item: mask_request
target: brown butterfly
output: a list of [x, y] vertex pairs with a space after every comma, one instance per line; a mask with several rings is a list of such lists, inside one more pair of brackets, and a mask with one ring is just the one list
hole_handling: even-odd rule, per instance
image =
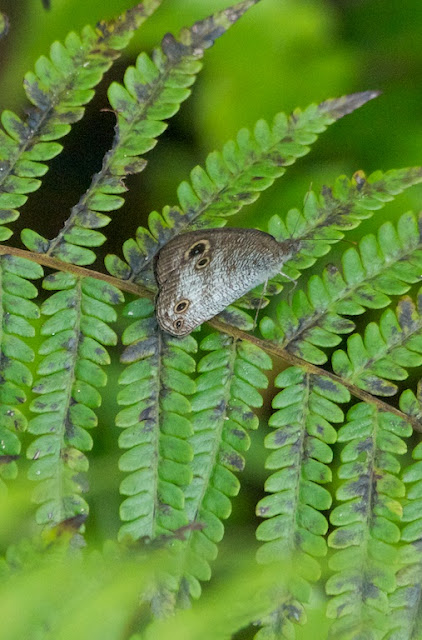
[[299, 240], [291, 239], [279, 242], [271, 235], [255, 229], [233, 228], [224, 228], [193, 231], [178, 235], [162, 248], [155, 261], [155, 274], [159, 290], [156, 302], [156, 311], [158, 323], [163, 330], [175, 336], [183, 336], [188, 334], [195, 328], [224, 310], [229, 305], [253, 288], [279, 273], [282, 266], [299, 248], [300, 244]]

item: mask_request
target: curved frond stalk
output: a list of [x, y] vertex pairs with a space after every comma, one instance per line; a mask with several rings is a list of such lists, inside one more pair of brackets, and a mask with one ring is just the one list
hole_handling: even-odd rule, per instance
[[306, 293], [300, 290], [294, 295], [292, 303], [281, 301], [277, 307], [276, 320], [266, 317], [261, 320], [260, 328], [263, 336], [301, 358], [314, 364], [324, 364], [328, 359], [322, 348], [329, 348], [340, 344], [342, 334], [350, 333], [355, 327], [355, 323], [349, 318], [342, 317], [363, 314], [366, 308], [377, 309], [388, 306], [393, 295], [402, 295], [408, 291], [411, 284], [419, 282], [422, 265], [422, 240], [420, 230], [422, 218], [406, 212], [398, 221], [397, 228], [389, 221], [379, 227], [377, 238], [372, 233], [366, 236], [359, 242], [359, 250], [351, 247], [342, 255], [342, 271], [331, 265], [325, 269], [322, 276], [314, 275], [309, 280]]
[[0, 257], [0, 309], [1, 319], [0, 342], [0, 454], [2, 458], [0, 466], [0, 488], [4, 479], [16, 478], [17, 472], [16, 458], [21, 450], [19, 433], [27, 429], [27, 420], [22, 410], [22, 406], [26, 401], [26, 394], [23, 388], [32, 385], [32, 374], [26, 364], [34, 360], [34, 351], [24, 340], [35, 336], [35, 331], [30, 321], [39, 318], [40, 313], [37, 304], [31, 300], [37, 297], [39, 291], [29, 280], [42, 278], [43, 270], [39, 265], [19, 257], [8, 255]]
[[129, 271], [121, 261], [113, 260], [128, 277], [136, 282], [144, 282], [147, 276], [141, 272], [150, 264], [161, 245], [151, 242], [150, 235], [156, 236], [157, 230], [178, 225], [164, 237], [166, 242], [177, 232], [185, 228], [220, 227], [225, 225], [229, 216], [237, 212], [245, 205], [257, 200], [261, 192], [272, 185], [276, 178], [284, 174], [286, 167], [308, 153], [311, 145], [330, 124], [377, 96], [377, 92], [364, 92], [326, 101], [318, 105], [313, 104], [303, 111], [297, 109], [288, 117], [283, 113], [276, 114], [271, 128], [264, 119], [257, 122], [252, 133], [247, 129], [240, 129], [235, 141], [228, 141], [221, 152], [213, 152], [208, 155], [204, 168], [197, 166], [191, 171], [190, 182], [182, 182], [178, 189], [179, 207], [164, 207], [162, 214], [152, 212], [148, 230], [143, 227], [138, 227], [136, 240], [128, 240], [124, 245], [124, 253], [127, 260], [129, 251], [138, 257]]
[[[388, 640], [408, 640], [412, 638], [416, 638], [422, 627], [422, 587], [421, 583], [422, 567], [422, 456], [422, 447], [420, 442], [413, 450], [412, 457], [415, 461], [404, 469], [402, 478], [406, 486], [406, 497], [404, 501], [402, 521], [404, 525], [401, 532], [401, 540], [404, 544], [399, 550], [399, 569], [396, 575], [397, 589], [390, 595], [390, 606], [392, 610], [392, 622], [393, 630]], [[422, 383], [418, 383], [417, 397], [411, 390], [407, 390], [401, 395], [400, 402], [401, 411], [422, 421]]]
[[193, 423], [193, 434], [190, 440], [193, 450], [193, 460], [191, 464], [193, 479], [185, 491], [188, 522], [202, 524], [202, 529], [195, 528], [187, 533], [183, 553], [182, 570], [183, 576], [180, 588], [179, 599], [183, 602], [191, 597], [198, 598], [201, 593], [200, 581], [209, 580], [211, 576], [210, 562], [217, 556], [217, 543], [221, 541], [224, 531], [222, 520], [227, 519], [231, 512], [231, 498], [237, 495], [240, 484], [235, 474], [242, 471], [244, 467], [243, 453], [249, 448], [250, 440], [247, 430], [258, 428], [258, 419], [252, 410], [263, 405], [262, 397], [258, 390], [268, 387], [267, 377], [263, 371], [272, 368], [271, 359], [265, 352], [249, 343], [236, 340], [223, 334], [211, 334], [202, 341], [200, 350], [209, 352], [198, 363], [197, 393], [192, 397]]
[[125, 450], [120, 459], [119, 469], [127, 474], [120, 486], [120, 491], [126, 497], [120, 507], [120, 516], [124, 523], [119, 532], [120, 539], [138, 540], [144, 538], [151, 540], [174, 531], [188, 524], [185, 510], [183, 489], [191, 480], [190, 462], [193, 456], [188, 439], [192, 431], [190, 418], [191, 406], [187, 397], [195, 391], [195, 385], [190, 375], [195, 369], [195, 361], [190, 354], [197, 351], [197, 341], [191, 336], [181, 339], [172, 338], [158, 330], [151, 300], [139, 299], [128, 304], [124, 314], [136, 320], [123, 333], [123, 343], [127, 345], [120, 360], [127, 365], [118, 381], [125, 386], [118, 396], [118, 403], [126, 407], [117, 414], [116, 423], [123, 430], [119, 438], [119, 446]]
[[403, 482], [399, 479], [400, 465], [396, 456], [405, 453], [407, 448], [403, 438], [411, 435], [412, 430], [410, 425], [395, 415], [385, 412], [378, 412], [376, 408], [360, 402], [349, 410], [346, 423], [338, 432], [338, 442], [346, 443], [341, 452], [341, 463], [338, 473], [341, 483], [335, 497], [342, 503], [332, 510], [330, 521], [336, 528], [328, 538], [329, 546], [338, 550], [328, 562], [334, 574], [327, 582], [326, 589], [328, 594], [333, 596], [328, 605], [327, 616], [336, 619], [331, 628], [332, 638], [356, 637], [367, 629], [372, 629], [375, 637], [383, 637], [391, 625], [388, 595], [396, 589], [395, 574], [397, 569], [398, 553], [397, 544], [400, 538], [399, 524], [402, 513], [401, 499], [405, 492]]
[[[168, 127], [165, 122], [179, 110], [181, 103], [189, 97], [193, 83], [202, 67], [201, 60], [205, 51], [257, 0], [247, 0], [234, 7], [220, 12], [182, 31], [178, 41], [169, 33], [164, 38], [160, 48], [155, 49], [151, 59], [145, 52], [139, 55], [135, 66], [129, 67], [126, 71], [123, 85], [113, 81], [108, 92], [108, 97], [117, 117], [117, 121], [113, 145], [104, 158], [101, 171], [94, 176], [90, 187], [73, 208], [63, 228], [51, 242], [28, 230], [23, 233], [24, 243], [33, 251], [44, 252], [68, 262], [81, 265], [93, 263], [96, 254], [89, 248], [102, 245], [106, 238], [98, 229], [107, 225], [111, 218], [107, 214], [120, 208], [125, 203], [122, 195], [127, 189], [124, 183], [124, 177], [141, 171], [147, 166], [143, 156], [156, 145], [156, 139]], [[154, 245], [165, 242], [168, 237], [167, 229], [151, 216], [150, 220], [153, 233], [148, 239]], [[168, 222], [172, 228], [175, 223], [170, 216]], [[133, 252], [127, 255], [129, 261]]]
[[267, 436], [265, 446], [272, 449], [265, 466], [274, 471], [266, 482], [265, 489], [270, 493], [257, 504], [257, 515], [268, 519], [258, 526], [257, 537], [264, 542], [258, 553], [258, 561], [264, 564], [278, 563], [282, 575], [289, 574], [289, 562], [292, 576], [287, 585], [280, 589], [274, 586], [274, 599], [277, 604], [269, 617], [261, 621], [263, 627], [256, 637], [290, 638], [292, 623], [302, 622], [305, 614], [302, 604], [308, 602], [311, 591], [310, 583], [319, 579], [321, 571], [318, 559], [326, 555], [327, 547], [324, 537], [328, 529], [327, 520], [321, 512], [330, 508], [331, 496], [328, 490], [321, 485], [331, 482], [331, 471], [328, 465], [332, 461], [333, 455], [330, 445], [336, 441], [336, 431], [331, 423], [341, 423], [345, 416], [337, 404], [350, 401], [350, 394], [344, 387], [323, 376], [309, 374], [297, 367], [291, 367], [280, 374], [275, 381], [276, 386], [284, 389], [273, 399], [273, 407], [279, 409], [270, 418], [269, 425], [277, 430]]
[[0, 131], [0, 241], [4, 241], [12, 235], [11, 231], [3, 225], [17, 219], [19, 215], [17, 209], [27, 201], [26, 194], [37, 190], [42, 182], [38, 178], [44, 175], [48, 169], [46, 162], [59, 154], [63, 146], [56, 142], [70, 131], [71, 125], [83, 117], [85, 104], [92, 99], [95, 87], [129, 41], [134, 32], [159, 4], [161, 0], [145, 0], [114, 20], [100, 22], [95, 29], [89, 26], [85, 27], [80, 36], [73, 32], [69, 33], [64, 44], [55, 41], [50, 49], [50, 57], [41, 56], [36, 63], [34, 72], [26, 73], [24, 84], [25, 92], [33, 106], [25, 122], [12, 112], [7, 110], [2, 113], [1, 120], [3, 127]]
[[407, 368], [420, 366], [422, 362], [422, 289], [418, 294], [417, 308], [410, 297], [405, 296], [400, 300], [395, 313], [390, 308], [382, 314], [379, 324], [372, 322], [367, 325], [363, 338], [358, 334], [354, 334], [347, 340], [347, 353], [341, 349], [333, 353], [332, 362], [333, 370], [337, 375], [374, 395], [387, 396], [395, 395], [398, 387], [389, 380], [403, 380], [408, 377]]
[[34, 501], [42, 506], [37, 509], [36, 519], [39, 524], [53, 525], [78, 515], [87, 515], [89, 506], [80, 495], [88, 489], [84, 473], [88, 468], [88, 460], [84, 453], [92, 448], [93, 441], [87, 430], [97, 426], [97, 418], [94, 410], [102, 403], [98, 388], [105, 385], [107, 378], [102, 367], [111, 361], [104, 345], [116, 345], [117, 336], [107, 323], [115, 321], [117, 312], [110, 306], [122, 302], [123, 296], [119, 290], [107, 283], [90, 278], [78, 278], [70, 274], [56, 273], [44, 279], [43, 286], [47, 289], [57, 291], [42, 304], [42, 313], [50, 317], [42, 325], [41, 334], [47, 336], [39, 351], [43, 358], [36, 372], [41, 376], [36, 380], [33, 390], [39, 396], [30, 404], [30, 409], [38, 415], [30, 420], [28, 430], [38, 437], [28, 446], [27, 457], [33, 461], [27, 476], [32, 480], [40, 481], [33, 494]]

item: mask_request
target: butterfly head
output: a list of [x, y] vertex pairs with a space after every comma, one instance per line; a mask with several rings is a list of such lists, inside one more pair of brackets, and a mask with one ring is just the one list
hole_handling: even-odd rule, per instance
[[290, 238], [285, 240], [280, 241], [278, 244], [283, 255], [283, 262], [285, 262], [295, 255], [299, 252], [302, 246], [302, 240], [294, 238]]

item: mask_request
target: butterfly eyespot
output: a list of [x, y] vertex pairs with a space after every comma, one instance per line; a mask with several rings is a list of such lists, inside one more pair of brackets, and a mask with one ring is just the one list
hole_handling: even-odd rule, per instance
[[208, 257], [203, 257], [196, 262], [195, 267], [197, 269], [202, 269], [208, 265], [210, 261], [210, 258]]
[[190, 303], [190, 301], [186, 299], [182, 299], [175, 305], [174, 309], [175, 313], [183, 313], [187, 311], [189, 307]]
[[182, 319], [178, 319], [173, 322], [174, 329], [178, 330], [182, 329], [184, 322]]
[[193, 244], [189, 248], [185, 253], [185, 258], [187, 259], [192, 258], [198, 255], [200, 255], [209, 250], [210, 246], [209, 241], [205, 239], [201, 239]]

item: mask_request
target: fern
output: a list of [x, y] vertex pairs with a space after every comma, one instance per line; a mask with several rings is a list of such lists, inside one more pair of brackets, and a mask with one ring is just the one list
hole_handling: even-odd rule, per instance
[[0, 483], [2, 477], [9, 479], [16, 477], [17, 467], [14, 457], [21, 452], [21, 444], [18, 434], [27, 428], [27, 419], [21, 408], [27, 398], [25, 388], [32, 384], [32, 374], [27, 365], [34, 360], [34, 351], [22, 338], [35, 337], [35, 330], [30, 321], [39, 318], [39, 308], [31, 299], [38, 295], [37, 288], [29, 281], [39, 279], [44, 273], [39, 265], [16, 256], [4, 256], [0, 259], [1, 289], [1, 313], [2, 323], [0, 361], [0, 443], [2, 456], [10, 456], [9, 463], [0, 465]]
[[114, 322], [116, 315], [111, 305], [122, 301], [122, 294], [118, 289], [91, 278], [78, 279], [70, 274], [58, 273], [44, 279], [44, 286], [51, 290], [59, 290], [43, 303], [41, 311], [50, 318], [42, 325], [41, 334], [49, 336], [42, 344], [39, 351], [43, 358], [36, 372], [42, 376], [36, 380], [32, 391], [41, 395], [31, 403], [30, 410], [39, 415], [31, 420], [27, 429], [38, 436], [27, 449], [27, 456], [33, 460], [29, 473], [29, 479], [41, 481], [34, 493], [33, 500], [43, 505], [37, 509], [37, 520], [40, 524], [57, 523], [88, 511], [88, 504], [78, 495], [87, 488], [82, 474], [87, 471], [88, 461], [84, 453], [92, 448], [93, 441], [87, 430], [97, 425], [97, 418], [93, 410], [101, 404], [101, 397], [96, 388], [106, 385], [106, 377], [101, 367], [111, 362], [104, 345], [116, 345], [117, 336], [104, 321], [105, 317]]
[[194, 383], [185, 372], [194, 370], [195, 362], [189, 353], [197, 351], [196, 341], [191, 336], [177, 341], [158, 333], [151, 302], [141, 299], [126, 306], [126, 314], [138, 319], [127, 328], [123, 336], [123, 342], [128, 345], [122, 355], [122, 361], [129, 365], [121, 375], [120, 382], [126, 386], [119, 394], [118, 403], [127, 407], [117, 414], [117, 425], [125, 430], [119, 438], [120, 447], [126, 449], [120, 460], [120, 470], [131, 473], [121, 483], [121, 492], [129, 497], [122, 503], [120, 513], [124, 524], [119, 532], [122, 537], [129, 536], [133, 539], [146, 537], [151, 539], [159, 535], [180, 528], [188, 522], [183, 509], [184, 503], [183, 486], [189, 484], [191, 476], [186, 466], [193, 456], [187, 439], [191, 432], [191, 424], [189, 420], [190, 404], [183, 394], [190, 395], [195, 391]]
[[[26, 455], [41, 534], [8, 547], [0, 571], [13, 596], [18, 581], [28, 579], [61, 592], [51, 599], [40, 586], [40, 609], [32, 605], [13, 626], [14, 637], [73, 637], [87, 611], [84, 599], [102, 612], [114, 603], [112, 626], [92, 614], [85, 632], [91, 637], [174, 637], [173, 629], [196, 617], [197, 637], [227, 638], [248, 624], [260, 625], [256, 639], [294, 639], [296, 624], [304, 625], [324, 582], [332, 639], [410, 640], [418, 636], [421, 619], [421, 447], [415, 436], [422, 429], [421, 382], [414, 391], [412, 373], [422, 365], [421, 318], [421, 217], [407, 211], [396, 222], [373, 220], [377, 231], [344, 252], [337, 266], [321, 262], [333, 245], [409, 187], [422, 182], [422, 168], [414, 167], [338, 178], [331, 187], [306, 194], [303, 206], [262, 221], [278, 241], [296, 237], [301, 248], [283, 267], [283, 273], [236, 301], [206, 327], [179, 340], [160, 330], [155, 317], [154, 259], [165, 244], [185, 230], [219, 227], [268, 188], [305, 154], [325, 128], [378, 95], [369, 90], [275, 116], [271, 125], [260, 119], [251, 131], [243, 129], [218, 152], [211, 152], [177, 188], [177, 204], [149, 213], [147, 224], [123, 243], [123, 258], [109, 254], [104, 260], [108, 274], [85, 268], [96, 260], [113, 212], [123, 207], [127, 176], [141, 172], [167, 123], [190, 95], [206, 50], [259, 1], [245, 0], [183, 29], [177, 38], [168, 33], [150, 56], [143, 52], [125, 71], [123, 83], [111, 82], [107, 96], [117, 119], [113, 143], [85, 194], [79, 197], [55, 238], [48, 239], [29, 227], [21, 233], [27, 250], [0, 246], [0, 479], [11, 488]], [[6, 241], [28, 195], [39, 188], [49, 161], [63, 150], [59, 141], [84, 114], [98, 84], [136, 30], [159, 5], [159, 0], [145, 0], [118, 18], [68, 35], [63, 45], [56, 42], [25, 78], [25, 91], [32, 105], [25, 120], [7, 110], [2, 115], [0, 137], [0, 240]], [[202, 583], [210, 580], [234, 496], [238, 495], [251, 433], [266, 422], [267, 399], [275, 410], [268, 420], [265, 496], [258, 501], [258, 571], [247, 547], [247, 568], [230, 582], [220, 620], [201, 618]], [[113, 360], [107, 348], [117, 346], [120, 332], [122, 344], [117, 416], [121, 502], [118, 539], [87, 559], [83, 537], [92, 501], [87, 474], [104, 386], [109, 393], [105, 367]], [[288, 299], [282, 292], [286, 279], [296, 280], [311, 266], [317, 271]], [[69, 583], [59, 588], [54, 572], [43, 581], [43, 572], [59, 559]], [[273, 297], [275, 312], [262, 312], [258, 330], [249, 312], [266, 306]], [[405, 457], [408, 437], [413, 436], [413, 462]], [[268, 372], [275, 369], [275, 396]], [[61, 604], [62, 592], [72, 616]], [[387, 401], [401, 393], [397, 405]]]
[[331, 505], [331, 495], [322, 485], [331, 482], [331, 472], [328, 466], [334, 456], [329, 445], [336, 441], [337, 434], [331, 423], [341, 423], [344, 418], [343, 412], [336, 404], [350, 401], [350, 395], [345, 388], [322, 376], [308, 375], [300, 369], [293, 367], [280, 374], [274, 382], [284, 390], [274, 397], [273, 407], [279, 409], [270, 417], [269, 425], [277, 429], [266, 437], [266, 447], [272, 450], [267, 460], [266, 467], [274, 471], [267, 480], [265, 488], [271, 494], [260, 501], [256, 513], [267, 520], [258, 526], [257, 537], [265, 542], [258, 552], [258, 561], [265, 563], [278, 563], [294, 562], [295, 576], [289, 589], [277, 596], [278, 606], [265, 621], [263, 629], [257, 634], [257, 638], [273, 637], [288, 638], [291, 631], [291, 620], [298, 621], [305, 615], [301, 603], [308, 600], [310, 596], [309, 581], [317, 581], [322, 573], [317, 559], [325, 556], [327, 550], [324, 536], [328, 529], [327, 520], [321, 512], [329, 509]]
[[342, 257], [342, 272], [333, 265], [323, 271], [322, 277], [315, 275], [310, 278], [306, 294], [300, 290], [293, 299], [292, 304], [282, 301], [277, 307], [277, 319], [264, 318], [260, 326], [262, 334], [294, 354], [316, 364], [324, 364], [328, 358], [320, 347], [333, 347], [341, 342], [340, 334], [350, 333], [356, 327], [352, 320], [344, 317], [362, 314], [366, 308], [374, 309], [383, 308], [390, 303], [391, 295], [399, 295], [409, 291], [409, 285], [418, 282], [420, 277], [420, 244], [419, 221], [412, 213], [401, 216], [396, 230], [390, 221], [380, 226], [377, 239], [372, 235], [365, 236], [359, 243], [359, 251], [353, 248], [347, 250]]
[[101, 245], [107, 238], [95, 228], [102, 228], [110, 222], [110, 217], [104, 214], [120, 208], [125, 202], [120, 194], [127, 190], [123, 180], [124, 176], [142, 171], [147, 163], [142, 156], [156, 145], [155, 138], [166, 129], [163, 120], [173, 116], [190, 93], [189, 88], [201, 68], [200, 60], [205, 50], [257, 0], [246, 0], [235, 10], [222, 12], [193, 26], [191, 30], [184, 30], [179, 41], [169, 34], [163, 39], [161, 47], [154, 52], [152, 59], [145, 54], [140, 54], [135, 67], [129, 67], [125, 72], [125, 87], [116, 82], [112, 83], [108, 92], [110, 103], [118, 116], [113, 146], [105, 156], [101, 171], [93, 177], [90, 188], [73, 208], [64, 228], [53, 240], [49, 241], [30, 230], [24, 231], [22, 238], [28, 249], [45, 253], [75, 264], [91, 264], [96, 258], [94, 252], [86, 247]]
[[184, 578], [189, 593], [198, 598], [201, 592], [198, 580], [209, 580], [211, 576], [209, 561], [214, 560], [217, 554], [217, 544], [223, 537], [224, 528], [221, 521], [227, 519], [231, 512], [230, 498], [237, 495], [240, 484], [235, 474], [241, 472], [244, 467], [243, 453], [249, 448], [250, 440], [247, 431], [258, 427], [258, 420], [252, 408], [262, 406], [262, 399], [257, 390], [268, 386], [267, 376], [262, 372], [271, 368], [271, 360], [265, 352], [251, 344], [239, 342], [221, 334], [210, 334], [201, 343], [201, 350], [209, 352], [199, 360], [195, 394], [192, 399], [193, 421], [193, 434], [190, 440], [193, 449], [192, 480], [185, 490], [187, 515], [190, 522], [198, 521], [205, 524], [204, 529], [191, 531], [185, 545], [185, 564], [187, 573]]
[[97, 30], [87, 26], [80, 36], [71, 31], [64, 44], [56, 42], [52, 45], [49, 58], [42, 56], [36, 63], [35, 73], [30, 72], [25, 76], [24, 87], [29, 100], [34, 106], [25, 122], [9, 110], [2, 112], [1, 120], [4, 130], [0, 130], [1, 162], [0, 188], [1, 228], [0, 240], [4, 241], [11, 236], [11, 231], [2, 225], [16, 220], [19, 214], [17, 210], [27, 201], [26, 194], [37, 190], [41, 184], [39, 177], [44, 175], [48, 168], [45, 162], [53, 158], [61, 152], [62, 146], [55, 141], [69, 133], [72, 124], [83, 118], [85, 104], [94, 97], [93, 88], [100, 82], [104, 74], [128, 43], [133, 33], [159, 5], [159, 0], [146, 0], [115, 20], [99, 23]]
[[327, 581], [327, 592], [334, 595], [328, 606], [328, 615], [337, 619], [331, 629], [334, 638], [345, 631], [357, 635], [370, 626], [376, 634], [384, 635], [391, 624], [388, 614], [388, 593], [395, 591], [395, 571], [397, 564], [397, 550], [394, 545], [400, 540], [400, 530], [398, 526], [402, 509], [399, 501], [404, 495], [404, 484], [396, 477], [400, 467], [396, 455], [405, 453], [406, 446], [402, 438], [411, 435], [411, 427], [403, 420], [363, 404], [357, 404], [349, 411], [346, 424], [341, 428], [338, 435], [339, 441], [347, 443], [341, 453], [342, 464], [337, 472], [343, 481], [337, 492], [337, 498], [344, 503], [337, 506], [331, 513], [331, 521], [337, 528], [329, 537], [329, 545], [338, 550], [333, 556], [330, 563], [331, 569], [336, 573]]
[[[421, 568], [422, 559], [420, 546], [421, 532], [420, 503], [421, 475], [420, 471], [421, 447], [419, 442], [414, 449], [411, 456], [417, 461], [407, 467], [403, 473], [403, 481], [407, 486], [406, 498], [403, 508], [402, 520], [404, 524], [401, 533], [401, 539], [404, 544], [399, 550], [398, 559], [398, 569], [396, 575], [396, 581], [397, 587], [390, 597], [390, 603], [392, 614], [392, 626], [391, 638], [397, 640], [403, 638], [415, 636], [420, 627], [421, 615], [421, 587], [419, 579]], [[419, 420], [421, 416], [421, 389], [419, 383], [416, 396], [411, 390], [405, 390], [400, 399], [400, 407], [406, 414], [411, 415]]]
[[420, 312], [409, 296], [401, 298], [395, 314], [390, 308], [382, 314], [379, 325], [375, 322], [367, 324], [364, 339], [356, 333], [348, 339], [347, 352], [340, 350], [334, 352], [332, 362], [334, 371], [344, 379], [352, 382], [357, 386], [369, 391], [375, 395], [390, 396], [397, 392], [397, 386], [389, 381], [406, 379], [408, 375], [406, 369], [410, 367], [419, 366], [422, 362], [420, 354], [421, 346], [419, 334], [421, 329], [420, 324]]
[[113, 275], [130, 279], [136, 282], [146, 283], [150, 282], [150, 274], [143, 273], [158, 251], [175, 233], [185, 228], [217, 227], [226, 225], [226, 217], [238, 212], [244, 205], [256, 201], [263, 190], [271, 186], [276, 178], [286, 173], [284, 167], [290, 165], [309, 151], [309, 145], [317, 139], [317, 134], [323, 132], [332, 123], [376, 96], [376, 92], [365, 92], [309, 106], [304, 112], [297, 110], [289, 117], [282, 113], [275, 115], [272, 128], [262, 119], [255, 124], [253, 135], [246, 129], [239, 130], [236, 141], [229, 141], [221, 153], [214, 152], [207, 157], [205, 170], [198, 165], [191, 172], [191, 182], [183, 181], [178, 189], [179, 207], [166, 207], [161, 214], [153, 211], [149, 217], [149, 229], [138, 227], [136, 239], [127, 240], [122, 249], [131, 269], [113, 256], [109, 256], [106, 264]]

